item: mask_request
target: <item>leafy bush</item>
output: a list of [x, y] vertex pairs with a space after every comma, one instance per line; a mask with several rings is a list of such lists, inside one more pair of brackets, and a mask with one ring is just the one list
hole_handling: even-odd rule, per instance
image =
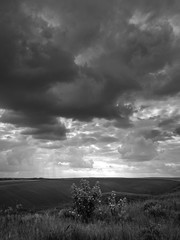
[[121, 221], [121, 223], [122, 223], [128, 219], [128, 215], [127, 210], [128, 206], [127, 199], [125, 198], [121, 199], [120, 198], [118, 202], [116, 202], [116, 193], [113, 191], [112, 190], [110, 197], [108, 199], [108, 204], [112, 215], [117, 221]]
[[10, 206], [6, 208], [0, 210], [0, 215], [10, 215], [21, 214], [26, 211], [23, 207], [23, 205], [21, 204], [16, 204], [16, 206], [14, 208]]
[[149, 215], [154, 217], [155, 218], [166, 217], [167, 215], [167, 210], [163, 204], [161, 202], [157, 201], [147, 201], [144, 205], [144, 212]]
[[80, 181], [80, 185], [79, 187], [74, 184], [72, 186], [72, 190], [73, 206], [76, 213], [80, 215], [83, 221], [88, 222], [88, 221], [92, 216], [93, 213], [96, 208], [101, 202], [101, 191], [98, 181], [91, 189], [89, 182], [89, 181], [83, 179]]
[[99, 221], [109, 223], [112, 221], [112, 216], [107, 206], [103, 205], [102, 205], [97, 208], [95, 210], [93, 214], [93, 221], [96, 222], [96, 221], [99, 222]]
[[171, 213], [171, 217], [172, 217], [175, 224], [179, 224], [180, 226], [180, 212], [178, 212], [172, 211]]
[[155, 223], [150, 223], [150, 225], [142, 229], [139, 235], [140, 235], [140, 239], [143, 240], [162, 240], [164, 239], [163, 235], [160, 230], [160, 225], [154, 224]]
[[60, 218], [68, 218], [73, 220], [77, 219], [77, 215], [76, 212], [71, 209], [61, 209], [58, 215]]

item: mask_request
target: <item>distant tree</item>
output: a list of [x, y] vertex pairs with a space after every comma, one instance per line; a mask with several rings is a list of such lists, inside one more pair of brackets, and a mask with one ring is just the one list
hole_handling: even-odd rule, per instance
[[86, 179], [81, 179], [79, 187], [74, 184], [72, 186], [72, 192], [73, 204], [75, 212], [81, 217], [83, 221], [88, 222], [97, 206], [101, 203], [101, 197], [102, 195], [100, 187], [99, 182], [95, 182], [97, 183], [92, 187], [90, 187], [89, 181], [85, 180]]

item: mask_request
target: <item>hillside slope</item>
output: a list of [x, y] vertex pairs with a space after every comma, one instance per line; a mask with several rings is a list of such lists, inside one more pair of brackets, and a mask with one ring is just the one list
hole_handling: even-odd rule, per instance
[[[80, 179], [43, 179], [39, 180], [18, 180], [0, 181], [0, 208], [4, 206], [13, 206], [20, 202], [26, 208], [46, 208], [58, 206], [66, 204], [71, 201], [71, 185], [74, 183], [79, 184]], [[179, 188], [180, 182], [175, 180], [165, 179], [149, 179], [115, 178], [91, 178], [87, 180], [89, 180], [92, 185], [94, 185], [96, 181], [99, 181], [103, 193], [110, 192], [113, 190], [117, 192], [123, 192], [137, 194], [153, 194], [153, 195], [166, 193], [171, 192], [175, 189]]]

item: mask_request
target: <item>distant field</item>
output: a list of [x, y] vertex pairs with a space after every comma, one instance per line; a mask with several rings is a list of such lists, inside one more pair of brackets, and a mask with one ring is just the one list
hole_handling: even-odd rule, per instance
[[[31, 179], [27, 180], [23, 179], [17, 180], [0, 180], [0, 208], [7, 206], [13, 206], [20, 202], [26, 208], [36, 209], [41, 208], [48, 208], [58, 206], [62, 206], [71, 202], [71, 185], [74, 183], [78, 184], [81, 179]], [[164, 194], [175, 191], [176, 189], [180, 189], [180, 183], [179, 179], [173, 179], [151, 178], [147, 179], [141, 178], [142, 179], [122, 178], [91, 178], [87, 180], [89, 180], [92, 185], [94, 185], [96, 181], [99, 181], [103, 193], [105, 194], [114, 190], [120, 195], [130, 195], [134, 196], [136, 195], [144, 197], [150, 195]]]

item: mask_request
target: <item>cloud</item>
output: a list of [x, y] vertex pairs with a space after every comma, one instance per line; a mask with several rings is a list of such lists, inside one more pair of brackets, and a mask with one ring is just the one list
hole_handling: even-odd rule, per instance
[[136, 134], [132, 133], [126, 136], [123, 141], [121, 147], [118, 148], [119, 153], [121, 154], [121, 158], [125, 160], [132, 161], [139, 161], [141, 162], [146, 161], [150, 161], [154, 159], [158, 154], [157, 148], [157, 144], [155, 143], [150, 139], [146, 139], [142, 136], [137, 136]]
[[[164, 20], [164, 15], [170, 18], [174, 14], [167, 8], [169, 1], [158, 3], [153, 2], [145, 4], [141, 1], [134, 2], [130, 1], [120, 3], [116, 1], [111, 2], [105, 1], [64, 1], [26, 1], [22, 2], [16, 0], [8, 3], [2, 2], [2, 9], [7, 10], [2, 12], [1, 31], [1, 40], [0, 45], [2, 52], [0, 60], [1, 76], [2, 80], [0, 91], [1, 95], [0, 102], [2, 107], [16, 111], [20, 111], [27, 115], [32, 112], [42, 114], [46, 117], [52, 117], [61, 116], [88, 120], [94, 117], [113, 118], [120, 118], [125, 111], [120, 106], [117, 110], [116, 104], [120, 96], [135, 91], [143, 92], [144, 84], [148, 84], [147, 76], [152, 72], [156, 74], [167, 65], [177, 60], [177, 49], [178, 43], [173, 32], [173, 28], [169, 22]], [[83, 56], [87, 50], [96, 51], [86, 66], [79, 66], [75, 61], [77, 56]], [[142, 28], [139, 23], [140, 16], [146, 16], [146, 26]], [[11, 24], [8, 23], [8, 19], [12, 19]], [[15, 10], [12, 15], [11, 9]], [[176, 7], [177, 2], [173, 2]]]
[[[179, 93], [180, 89], [179, 79], [180, 75], [180, 69], [179, 71], [180, 63], [179, 61], [176, 61], [175, 63], [167, 68], [162, 75], [164, 76], [161, 76], [165, 79], [164, 84], [160, 87], [162, 88], [157, 89], [157, 94], [162, 95], [169, 95], [171, 96], [176, 94]], [[176, 51], [178, 51], [177, 48]]]
[[[115, 102], [120, 92], [124, 89], [133, 89], [132, 84], [128, 83], [129, 76], [118, 82], [117, 73], [113, 73], [113, 69], [108, 73], [102, 72], [100, 68], [84, 67], [78, 66], [75, 62], [75, 55], [80, 52], [99, 41], [101, 24], [106, 21], [106, 18], [112, 10], [108, 2], [103, 5], [103, 12], [100, 6], [102, 2], [94, 3], [87, 2], [78, 5], [77, 12], [72, 9], [71, 4], [53, 2], [51, 4], [47, 1], [43, 2], [43, 8], [40, 8], [41, 1], [34, 2], [30, 3], [26, 2], [14, 1], [13, 4], [3, 2], [2, 7], [7, 10], [2, 13], [2, 19], [0, 27], [1, 31], [1, 40], [0, 45], [2, 52], [0, 59], [1, 78], [2, 78], [0, 90], [0, 101], [1, 107], [12, 111], [16, 114], [23, 114], [22, 121], [28, 118], [28, 123], [38, 115], [42, 115], [45, 119], [50, 118], [55, 120], [57, 116], [62, 116], [88, 120], [94, 117], [116, 118], [120, 116], [119, 111], [115, 106]], [[90, 7], [95, 16], [79, 14], [89, 11]], [[19, 120], [15, 117], [13, 120], [18, 127]], [[74, 21], [77, 22], [77, 29], [74, 29]], [[8, 24], [8, 19], [12, 19], [12, 24]], [[15, 9], [14, 14], [11, 14], [11, 8]], [[70, 11], [69, 19], [65, 13]], [[94, 17], [98, 20], [97, 27], [95, 19], [92, 24]], [[87, 17], [87, 23], [81, 20]], [[53, 12], [57, 18], [53, 19]], [[90, 41], [90, 34], [94, 36]], [[59, 13], [61, 17], [58, 19]], [[66, 47], [64, 43], [68, 44]]]
[[0, 121], [4, 123], [14, 124], [15, 126], [24, 128], [25, 130], [22, 131], [22, 134], [27, 135], [32, 135], [34, 138], [39, 139], [60, 140], [64, 140], [66, 137], [67, 130], [63, 123], [61, 123], [59, 119], [51, 116], [50, 116], [34, 113], [27, 113], [11, 111], [5, 111], [0, 118]]
[[[179, 101], [180, 87], [179, 83], [180, 31], [179, 16], [180, 4], [178, 0], [111, 0], [60, 0], [35, 0], [29, 1], [11, 0], [7, 1], [2, 0], [0, 4], [0, 131], [1, 151], [6, 167], [10, 166], [7, 161], [6, 151], [9, 151], [9, 163], [13, 162], [14, 154], [16, 163], [24, 142], [28, 160], [30, 149], [35, 147], [37, 151], [34, 156], [47, 171], [57, 166], [58, 153], [61, 149], [65, 162], [59, 160], [61, 169], [94, 169], [98, 157], [104, 157], [104, 162], [108, 163], [119, 160], [118, 145], [122, 158], [127, 160], [128, 164], [141, 162], [146, 165], [146, 170], [158, 155], [160, 149], [174, 139], [178, 139], [179, 131]], [[162, 169], [171, 168], [162, 164]], [[21, 160], [18, 165], [24, 164]], [[174, 155], [171, 150], [169, 155]], [[105, 158], [106, 154], [110, 159]], [[43, 162], [43, 158], [48, 161]], [[13, 150], [11, 154], [9, 150]]]
[[175, 134], [176, 132], [179, 136], [180, 135], [180, 126], [175, 129]]
[[66, 165], [68, 163], [70, 168], [74, 169], [87, 168], [93, 168], [93, 165], [94, 163], [92, 159], [85, 159], [85, 152], [83, 150], [75, 148], [76, 147], [68, 147], [64, 152], [63, 154], [60, 154], [60, 157], [59, 162], [60, 166]]
[[0, 163], [0, 174], [5, 173], [9, 176], [11, 175], [14, 176], [18, 176], [19, 172], [21, 177], [24, 173], [27, 178], [30, 174], [30, 176], [38, 174], [40, 174], [40, 166], [39, 168], [40, 163], [37, 161], [36, 161], [35, 157], [37, 149], [36, 149], [33, 147], [25, 145], [20, 146], [20, 145], [1, 153], [0, 154], [1, 158]]
[[114, 136], [108, 136], [110, 135], [105, 136], [105, 135], [101, 137], [100, 138], [100, 142], [109, 143], [118, 142], [118, 138]]

